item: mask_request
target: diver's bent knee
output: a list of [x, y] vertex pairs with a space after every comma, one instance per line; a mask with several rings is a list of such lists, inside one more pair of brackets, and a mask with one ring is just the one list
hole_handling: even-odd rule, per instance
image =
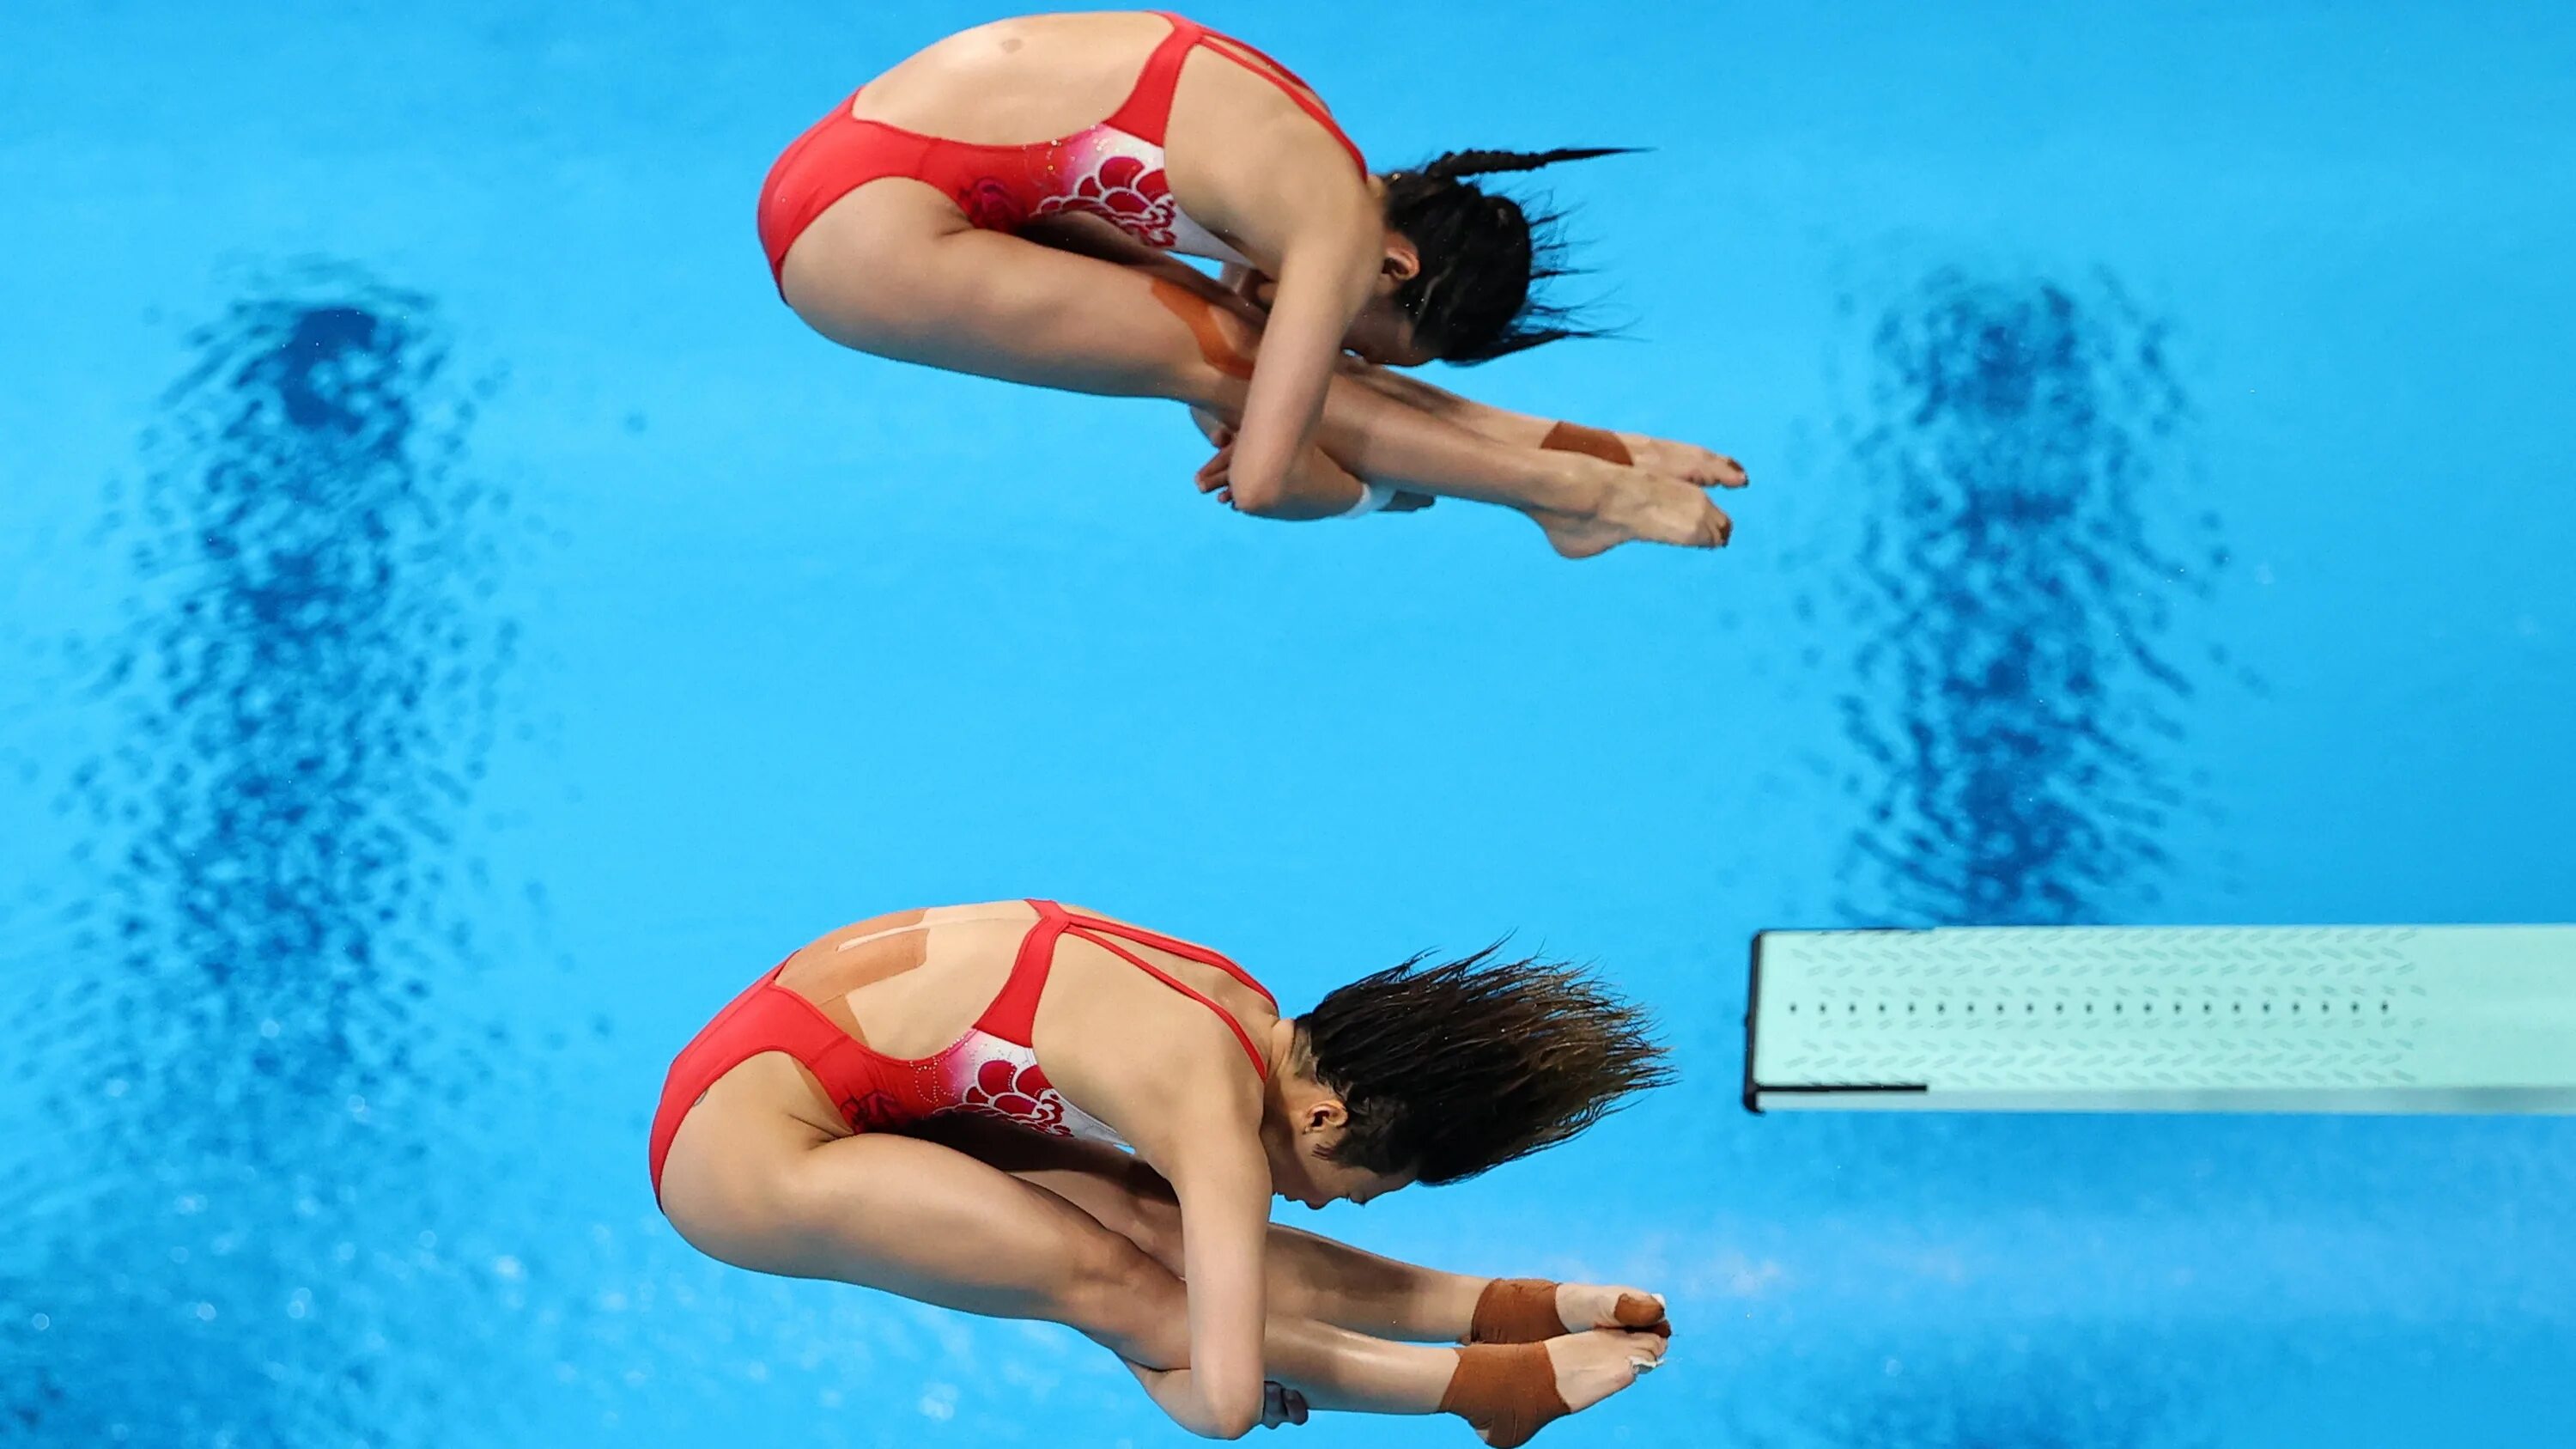
[[699, 1252], [731, 1266], [759, 1272], [781, 1272], [802, 1236], [792, 1194], [781, 1173], [718, 1170], [714, 1164], [685, 1163], [676, 1152], [665, 1170], [660, 1196], [661, 1211], [681, 1238]]
[[722, 1263], [752, 1271], [769, 1271], [765, 1247], [773, 1238], [774, 1223], [759, 1214], [744, 1211], [742, 1205], [723, 1196], [699, 1196], [666, 1187], [661, 1203], [664, 1216], [681, 1239], [697, 1251]]

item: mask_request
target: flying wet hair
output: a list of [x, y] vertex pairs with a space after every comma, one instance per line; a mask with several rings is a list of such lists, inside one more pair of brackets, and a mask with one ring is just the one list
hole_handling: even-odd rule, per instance
[[1431, 965], [1427, 954], [1338, 988], [1295, 1022], [1295, 1065], [1341, 1098], [1348, 1112], [1346, 1132], [1330, 1155], [1332, 1160], [1387, 1176], [1410, 1174], [1424, 1184], [1451, 1183], [1572, 1138], [1636, 1093], [1672, 1080], [1646, 1011], [1620, 999], [1581, 968], [1534, 958], [1505, 960], [1491, 947], [1463, 959]]
[[1560, 339], [1604, 335], [1576, 325], [1571, 312], [1533, 299], [1534, 284], [1569, 273], [1560, 264], [1565, 248], [1554, 230], [1561, 213], [1531, 218], [1513, 198], [1487, 193], [1466, 177], [1534, 170], [1558, 163], [1633, 152], [1639, 148], [1563, 148], [1542, 152], [1475, 150], [1450, 152], [1420, 166], [1385, 174], [1387, 223], [1415, 243], [1422, 269], [1395, 291], [1394, 302], [1412, 319], [1418, 338], [1442, 360], [1460, 364], [1483, 362]]

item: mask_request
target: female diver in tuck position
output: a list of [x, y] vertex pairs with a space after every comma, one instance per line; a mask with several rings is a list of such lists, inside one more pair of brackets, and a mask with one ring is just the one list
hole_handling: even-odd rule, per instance
[[1461, 1416], [1498, 1449], [1522, 1443], [1550, 1420], [1605, 1399], [1660, 1362], [1669, 1334], [1661, 1298], [1635, 1289], [1467, 1276], [1402, 1264], [1269, 1221], [1270, 1199], [1367, 1201], [1409, 1183], [1451, 1183], [1574, 1136], [1630, 1094], [1667, 1078], [1643, 1014], [1574, 969], [1483, 954], [1446, 964], [1407, 963], [1344, 986], [1292, 1020], [1246, 972], [1216, 952], [1078, 908], [1030, 901], [906, 911], [837, 930], [795, 952], [718, 1015], [674, 1061], [652, 1130], [649, 1164], [663, 1212], [694, 1247], [750, 1271], [848, 1282], [984, 1316], [1057, 1321], [1114, 1351], [1170, 1417], [1198, 1434], [1228, 1438], [1324, 1409]]
[[[1605, 154], [1602, 150], [1454, 153], [1412, 170], [1372, 174], [1312, 89], [1255, 49], [1168, 13], [1115, 12], [1035, 16], [989, 23], [938, 42], [871, 81], [790, 145], [772, 168], [759, 200], [760, 234], [782, 297], [818, 333], [845, 346], [892, 359], [1073, 392], [1188, 402], [1225, 447], [1199, 480], [1242, 512], [1293, 519], [1343, 516], [1449, 496], [1519, 508], [1568, 556], [1589, 556], [1630, 540], [1722, 546], [1732, 526], [1703, 490], [1746, 481], [1739, 464], [1704, 448], [1507, 413], [1389, 374], [1388, 365], [1477, 362], [1578, 333], [1529, 294], [1551, 251], [1517, 203], [1482, 192], [1468, 177]], [[1173, 256], [1174, 251], [1223, 261], [1245, 285], [1228, 289]]]

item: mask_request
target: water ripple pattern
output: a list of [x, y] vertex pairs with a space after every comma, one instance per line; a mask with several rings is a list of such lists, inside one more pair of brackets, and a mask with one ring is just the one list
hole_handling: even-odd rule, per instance
[[18, 1248], [0, 1256], [0, 1303], [17, 1363], [0, 1362], [0, 1427], [57, 1443], [191, 1444], [464, 1442], [487, 1394], [476, 1319], [511, 1276], [507, 1261], [476, 1260], [448, 1155], [496, 1110], [497, 1043], [453, 1024], [455, 980], [475, 956], [457, 891], [470, 863], [453, 841], [490, 745], [512, 631], [489, 614], [507, 502], [460, 466], [478, 390], [453, 378], [448, 343], [428, 302], [341, 267], [314, 265], [269, 279], [188, 339], [193, 362], [163, 399], [140, 485], [112, 495], [103, 535], [129, 568], [126, 623], [86, 649], [111, 741], [81, 767], [66, 802], [92, 877], [59, 985], [17, 1037], [39, 1043], [38, 1093], [59, 1131], [34, 1163]]
[[2151, 900], [2167, 862], [2164, 827], [2188, 791], [2171, 764], [2196, 682], [2178, 662], [2177, 617], [2222, 562], [2209, 515], [2171, 529], [2189, 403], [2167, 360], [2166, 326], [2140, 312], [2108, 278], [2077, 285], [1937, 271], [1908, 292], [1875, 323], [1865, 406], [1847, 423], [1863, 518], [1858, 566], [1841, 592], [1860, 637], [1853, 689], [1839, 701], [1846, 736], [1865, 762], [1857, 782], [1868, 812], [1849, 849], [1842, 883], [1848, 917], [1895, 924], [2078, 922]]

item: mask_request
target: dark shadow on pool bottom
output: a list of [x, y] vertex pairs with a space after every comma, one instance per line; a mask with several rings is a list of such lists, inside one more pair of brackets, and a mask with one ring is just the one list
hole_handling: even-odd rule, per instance
[[77, 770], [63, 808], [90, 877], [55, 987], [14, 1033], [32, 1048], [46, 1150], [29, 1162], [0, 1304], [16, 1330], [0, 1339], [0, 1423], [49, 1443], [457, 1443], [489, 1438], [524, 1346], [498, 1344], [490, 1310], [509, 1267], [477, 1226], [475, 1173], [527, 1070], [506, 1039], [458, 1012], [459, 989], [481, 965], [460, 892], [471, 867], [453, 841], [488, 754], [514, 630], [489, 611], [507, 503], [458, 466], [476, 395], [450, 378], [448, 346], [429, 301], [336, 266], [305, 266], [264, 283], [190, 338], [194, 363], [164, 398], [140, 486], [112, 494], [102, 536], [128, 567], [127, 624], [84, 656], [113, 737]]
[[1882, 307], [1869, 336], [1866, 400], [1841, 421], [1863, 520], [1858, 554], [1839, 588], [1844, 612], [1860, 640], [1841, 707], [1847, 738], [1866, 764], [1852, 786], [1868, 806], [1842, 878], [1845, 917], [1872, 924], [2064, 924], [2152, 902], [2174, 850], [2171, 827], [2191, 798], [2182, 749], [2202, 667], [2227, 665], [2225, 651], [2193, 642], [2181, 625], [2224, 563], [2216, 515], [2187, 507], [2189, 397], [2167, 358], [2168, 323], [2143, 313], [2107, 275], [2076, 282], [1940, 268]]

